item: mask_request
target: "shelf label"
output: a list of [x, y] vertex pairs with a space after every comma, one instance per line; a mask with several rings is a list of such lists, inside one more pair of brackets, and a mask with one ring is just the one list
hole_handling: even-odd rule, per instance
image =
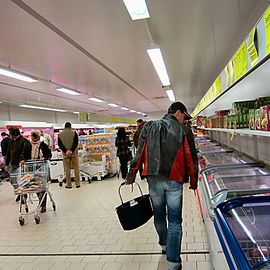
[[270, 8], [269, 6], [265, 13], [263, 17], [264, 17], [265, 26], [266, 36], [266, 54], [265, 56], [269, 54], [270, 52]]
[[243, 42], [240, 47], [234, 55], [233, 57], [234, 69], [235, 69], [234, 76], [234, 83], [244, 75], [246, 74], [248, 66], [248, 60], [246, 43], [244, 42]]
[[256, 26], [255, 28], [254, 26], [248, 37], [246, 41], [247, 49], [249, 57], [250, 57], [251, 67], [255, 66], [258, 62], [258, 54], [257, 50], [255, 46], [254, 39], [256, 30]]

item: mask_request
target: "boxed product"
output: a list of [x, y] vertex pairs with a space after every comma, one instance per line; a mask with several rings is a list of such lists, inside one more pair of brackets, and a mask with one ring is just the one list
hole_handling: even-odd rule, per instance
[[270, 105], [266, 105], [261, 108], [261, 130], [268, 131], [270, 131]]
[[261, 130], [261, 109], [256, 109], [255, 112], [255, 129], [257, 130]]
[[249, 129], [254, 130], [255, 130], [255, 109], [250, 109], [249, 112]]

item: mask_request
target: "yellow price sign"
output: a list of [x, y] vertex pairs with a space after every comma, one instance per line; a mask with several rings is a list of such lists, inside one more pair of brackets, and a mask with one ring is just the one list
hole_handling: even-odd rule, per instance
[[270, 7], [268, 7], [268, 8], [264, 14], [264, 20], [265, 24], [266, 40], [266, 54], [265, 56], [269, 54], [270, 52]]
[[229, 82], [230, 80], [229, 85], [231, 86], [234, 82], [234, 68], [232, 60], [230, 60], [228, 64], [229, 78]]
[[245, 42], [243, 42], [240, 47], [234, 55], [233, 57], [234, 69], [235, 69], [234, 76], [234, 82], [235, 82], [242, 77], [242, 76], [246, 74], [248, 66], [248, 60], [247, 51], [247, 47]]
[[229, 89], [230, 84], [230, 80], [228, 67], [227, 65], [224, 69], [225, 77], [226, 80], [225, 85], [225, 91], [228, 87]]
[[215, 89], [215, 94], [216, 94], [215, 98], [219, 96], [221, 94], [222, 90], [222, 84], [220, 76], [218, 76], [214, 83]]
[[78, 115], [78, 119], [81, 123], [83, 120], [83, 113], [81, 112], [80, 111]]
[[248, 54], [250, 58], [251, 63], [251, 67], [255, 66], [258, 62], [258, 54], [257, 50], [255, 46], [254, 40], [256, 29], [254, 26], [248, 37], [246, 43], [247, 41], [247, 48]]
[[87, 113], [86, 116], [86, 121], [90, 121], [91, 117], [90, 113]]

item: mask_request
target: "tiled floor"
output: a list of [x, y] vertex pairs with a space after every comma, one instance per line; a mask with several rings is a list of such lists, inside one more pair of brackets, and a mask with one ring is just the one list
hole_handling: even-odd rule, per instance
[[[160, 248], [157, 242], [157, 238], [152, 219], [145, 225], [133, 231], [123, 231], [120, 225], [114, 208], [121, 203], [118, 194], [119, 178], [101, 180], [90, 183], [84, 181], [80, 189], [74, 189], [69, 190], [54, 183], [50, 185], [50, 189], [54, 196], [57, 208], [55, 213], [48, 202], [47, 212], [40, 214], [41, 222], [37, 226], [32, 215], [25, 216], [25, 224], [22, 228], [18, 222], [18, 211], [19, 205], [15, 202], [12, 187], [7, 181], [0, 185], [0, 269], [14, 269], [21, 270], [40, 269], [64, 269], [119, 270], [147, 270], [156, 269], [163, 270], [167, 269], [165, 256], [160, 254]], [[211, 267], [204, 227], [199, 215], [197, 199], [186, 185], [184, 193], [183, 232], [184, 230], [182, 250], [183, 269], [194, 270], [207, 270]], [[127, 200], [132, 197], [130, 193], [130, 186], [124, 186], [122, 190], [123, 199]], [[143, 191], [147, 191], [147, 184], [144, 180], [141, 184]], [[134, 195], [140, 195], [135, 188]], [[33, 204], [29, 208], [34, 209]]]

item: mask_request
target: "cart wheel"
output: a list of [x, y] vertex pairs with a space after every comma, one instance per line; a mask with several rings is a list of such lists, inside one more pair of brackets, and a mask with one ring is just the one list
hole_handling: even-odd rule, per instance
[[29, 211], [29, 209], [26, 205], [25, 210], [27, 214]]
[[52, 206], [54, 211], [56, 211], [56, 205], [54, 203]]
[[35, 220], [36, 224], [39, 224], [40, 222], [40, 217], [39, 216], [35, 216]]
[[63, 182], [59, 182], [59, 186], [62, 187], [63, 186]]
[[24, 222], [24, 218], [23, 217], [19, 217], [19, 222], [20, 226], [23, 226], [25, 221]]

